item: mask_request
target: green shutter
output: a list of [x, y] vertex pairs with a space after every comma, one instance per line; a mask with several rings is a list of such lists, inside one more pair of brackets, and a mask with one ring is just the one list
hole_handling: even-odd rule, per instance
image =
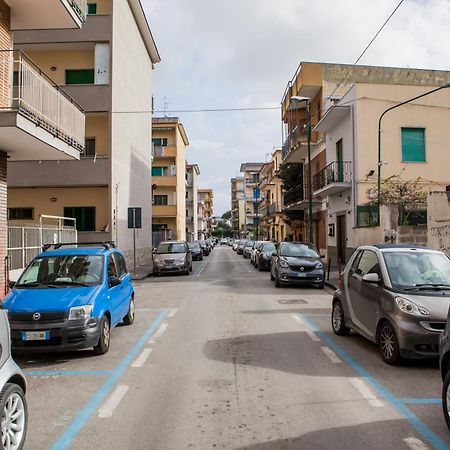
[[97, 4], [95, 3], [88, 3], [88, 12], [86, 12], [90, 15], [94, 15], [97, 14]]
[[402, 136], [402, 162], [426, 162], [425, 153], [425, 128], [401, 128]]
[[66, 70], [65, 75], [65, 84], [94, 84], [94, 69], [79, 69], [75, 70]]
[[[64, 217], [71, 217], [76, 219], [76, 227], [78, 231], [95, 231], [95, 207], [64, 207]], [[73, 222], [69, 221], [66, 221], [65, 225], [73, 225]]]
[[163, 174], [163, 167], [154, 166], [156, 167], [152, 167], [152, 176], [162, 176]]

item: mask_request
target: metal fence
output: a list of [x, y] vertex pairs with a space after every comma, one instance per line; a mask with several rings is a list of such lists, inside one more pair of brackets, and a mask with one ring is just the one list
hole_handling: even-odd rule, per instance
[[153, 247], [157, 247], [158, 246], [160, 242], [170, 240], [176, 240], [176, 233], [174, 230], [168, 229], [164, 229], [159, 231], [154, 231], [152, 234], [152, 243]]

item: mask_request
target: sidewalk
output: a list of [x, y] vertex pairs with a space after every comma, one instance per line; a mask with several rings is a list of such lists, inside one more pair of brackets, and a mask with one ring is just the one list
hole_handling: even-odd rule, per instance
[[329, 281], [327, 278], [328, 273], [326, 271], [325, 278], [325, 285], [334, 290], [337, 290], [338, 286], [339, 272], [336, 268], [331, 268]]
[[152, 274], [153, 270], [153, 264], [149, 265], [136, 266], [136, 273], [134, 273], [133, 268], [132, 266], [128, 268], [132, 278], [132, 280], [143, 280], [147, 278]]

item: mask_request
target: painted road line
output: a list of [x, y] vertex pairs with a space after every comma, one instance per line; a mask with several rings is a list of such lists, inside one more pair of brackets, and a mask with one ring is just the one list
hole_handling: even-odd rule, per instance
[[291, 316], [297, 323], [301, 325], [305, 325], [305, 323], [302, 319], [298, 314], [291, 314]]
[[308, 326], [302, 319], [298, 314], [291, 314], [291, 316], [298, 324], [303, 326], [305, 329], [306, 334], [314, 341], [316, 342], [320, 342], [320, 338], [312, 331], [310, 330]]
[[402, 403], [407, 404], [441, 404], [443, 399], [439, 398], [404, 398], [398, 400], [402, 402]]
[[122, 399], [125, 395], [129, 388], [129, 386], [125, 385], [118, 385], [109, 397], [104, 403], [98, 411], [98, 418], [107, 418], [111, 417]]
[[321, 349], [328, 358], [334, 363], [342, 363], [342, 362], [338, 357], [330, 348], [326, 347], [321, 347]]
[[120, 379], [130, 364], [167, 315], [169, 311], [165, 309], [160, 311], [159, 315], [152, 322], [145, 332], [137, 341], [130, 350], [123, 358], [105, 381], [89, 400], [78, 414], [52, 446], [50, 450], [64, 450], [68, 448], [79, 432], [89, 420], [91, 416], [97, 409], [101, 403], [106, 397], [113, 387]]
[[148, 343], [151, 344], [152, 344], [156, 343], [156, 339], [162, 336], [166, 330], [168, 326], [168, 324], [169, 323], [166, 322], [162, 323], [156, 332], [151, 338]]
[[178, 310], [177, 308], [171, 308], [167, 316], [169, 318], [173, 318], [176, 314]]
[[429, 447], [426, 445], [419, 439], [413, 437], [410, 437], [403, 439], [403, 441], [410, 449], [415, 450], [429, 450]]
[[316, 342], [320, 342], [320, 338], [316, 335], [316, 333], [309, 330], [306, 330], [307, 335], [314, 341]]
[[353, 386], [363, 397], [363, 398], [367, 400], [371, 406], [378, 407], [383, 407], [383, 403], [378, 399], [376, 397], [368, 385], [360, 378], [355, 377], [348, 379]]
[[369, 386], [381, 395], [401, 416], [405, 418], [428, 443], [437, 450], [446, 450], [450, 449], [446, 442], [439, 436], [424, 422], [415, 415], [407, 406], [382, 384], [376, 378], [351, 356], [329, 336], [324, 331], [319, 328], [314, 320], [304, 314], [303, 318], [309, 325], [312, 331], [315, 331], [327, 345], [331, 348], [357, 373], [362, 377]]
[[142, 367], [145, 362], [150, 355], [153, 349], [151, 348], [145, 348], [138, 357], [131, 365], [131, 367]]
[[93, 375], [106, 376], [111, 374], [113, 372], [108, 370], [100, 371], [88, 371], [90, 370], [82, 371], [64, 371], [42, 370], [25, 370], [24, 373], [27, 376], [57, 376], [61, 375], [68, 376], [76, 376]]

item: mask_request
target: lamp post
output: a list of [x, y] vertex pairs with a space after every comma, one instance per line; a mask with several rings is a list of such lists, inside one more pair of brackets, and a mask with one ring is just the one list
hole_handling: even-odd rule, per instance
[[290, 99], [292, 103], [299, 103], [304, 102], [306, 107], [307, 147], [308, 161], [307, 159], [308, 173], [308, 239], [311, 244], [313, 241], [313, 235], [312, 212], [312, 175], [311, 152], [311, 124], [310, 101], [310, 97], [292, 96]]
[[[381, 155], [381, 133], [382, 131], [381, 126], [382, 120], [386, 113], [392, 110], [400, 107], [404, 105], [443, 89], [450, 87], [450, 82], [444, 85], [404, 101], [398, 104], [388, 108], [380, 115], [378, 123], [378, 166], [377, 181], [378, 195], [377, 193], [378, 208], [379, 210], [381, 203], [381, 168], [382, 164]], [[378, 213], [378, 221], [380, 221], [379, 212]]]

